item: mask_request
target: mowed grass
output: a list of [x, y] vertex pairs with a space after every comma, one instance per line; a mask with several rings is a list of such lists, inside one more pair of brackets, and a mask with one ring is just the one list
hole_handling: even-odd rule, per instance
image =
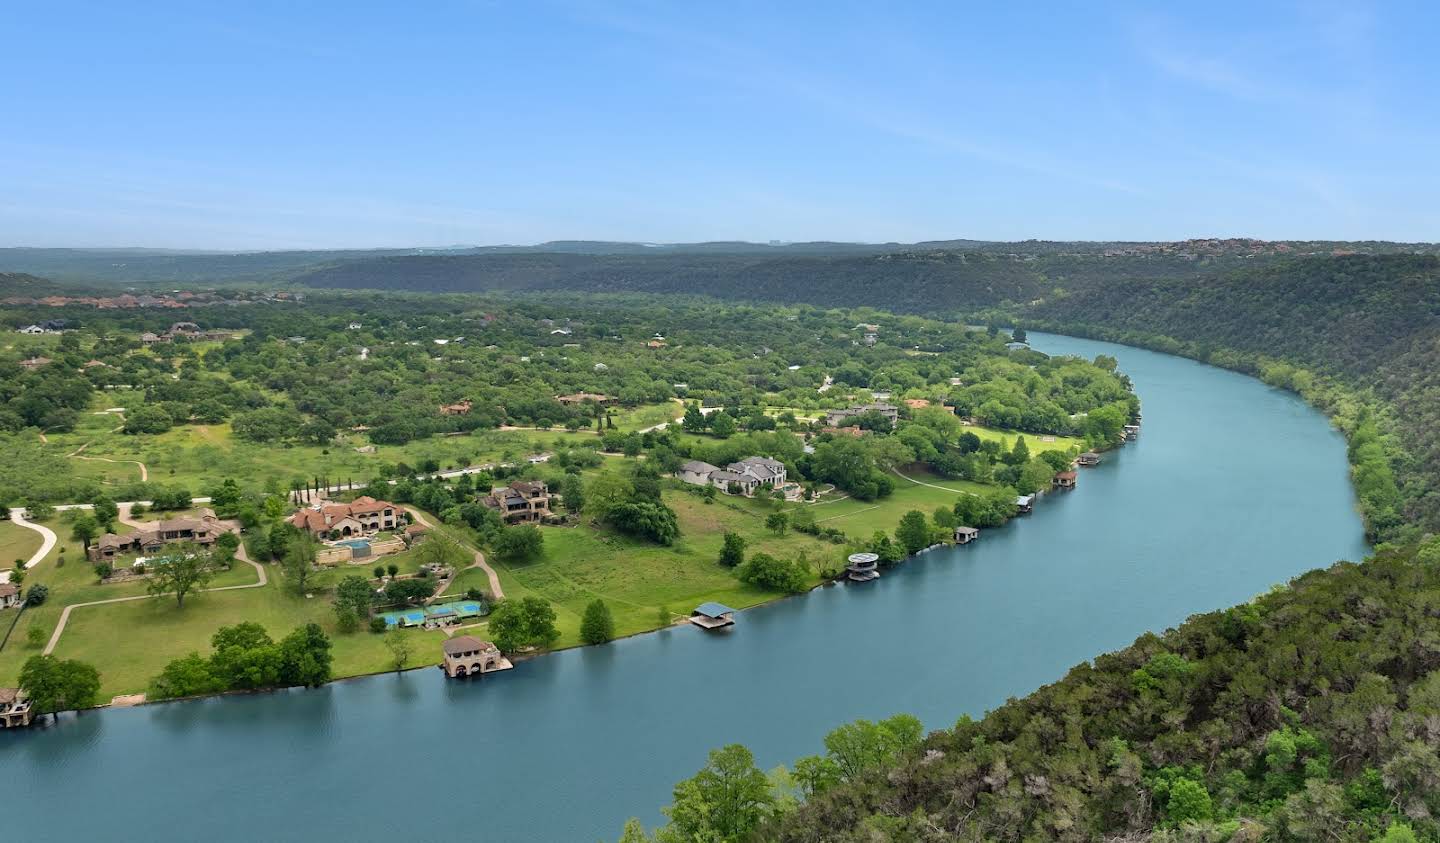
[[8, 520], [0, 521], [0, 570], [14, 568], [16, 560], [25, 561], [42, 545], [42, 537], [38, 532], [15, 524]]
[[[195, 651], [208, 656], [210, 638], [218, 627], [249, 621], [262, 624], [276, 640], [298, 627], [314, 621], [327, 631], [333, 643], [333, 674], [337, 678], [385, 671], [392, 668], [391, 656], [382, 636], [364, 630], [342, 635], [336, 630], [330, 595], [321, 593], [307, 599], [275, 582], [263, 588], [199, 594], [187, 599], [184, 609], [178, 609], [172, 599], [154, 599], [75, 609], [55, 655], [67, 658], [78, 658], [98, 665], [101, 672], [102, 699], [119, 694], [143, 692], [151, 679], [171, 660]], [[409, 631], [412, 640], [412, 666], [438, 662], [443, 632]]]
[[[1074, 448], [1082, 451], [1086, 450], [1084, 441], [1073, 437], [1059, 436], [1051, 436], [970, 425], [965, 427], [963, 431], [975, 433], [981, 440], [1002, 441], [1013, 447], [1015, 438], [1023, 436], [1032, 455], [1051, 450], [1064, 451]], [[1047, 437], [1055, 441], [1044, 441]]]
[[916, 484], [892, 475], [895, 482], [894, 492], [887, 497], [871, 501], [862, 501], [852, 498], [824, 501], [808, 506], [821, 527], [832, 527], [842, 530], [852, 539], [867, 541], [878, 529], [892, 534], [903, 515], [910, 510], [917, 510], [929, 517], [938, 507], [951, 508], [959, 495], [979, 492], [991, 487], [966, 481], [946, 480], [927, 473], [911, 471], [906, 476], [944, 488]]
[[[793, 532], [780, 536], [764, 528], [764, 516], [771, 511], [754, 502], [723, 497], [711, 505], [686, 492], [667, 490], [665, 500], [677, 513], [683, 538], [674, 546], [664, 547], [586, 525], [544, 528], [545, 553], [535, 562], [511, 563], [490, 559], [509, 598], [537, 595], [556, 604], [563, 647], [578, 643], [578, 627], [586, 605], [597, 598], [605, 601], [615, 617], [617, 634], [626, 635], [659, 628], [662, 609], [671, 620], [688, 614], [697, 604], [712, 600], [742, 609], [783, 595], [739, 582], [732, 571], [717, 562], [724, 532], [735, 531], [747, 539], [747, 554], [762, 551], [783, 558], [796, 558], [803, 551], [812, 562], [843, 555], [844, 548]], [[487, 588], [482, 574], [468, 571], [466, 584], [456, 586]]]

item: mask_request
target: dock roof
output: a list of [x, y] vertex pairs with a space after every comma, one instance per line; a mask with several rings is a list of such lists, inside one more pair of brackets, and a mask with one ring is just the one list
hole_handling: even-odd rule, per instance
[[702, 604], [696, 608], [692, 614], [699, 614], [708, 617], [717, 618], [727, 614], [733, 614], [736, 610], [717, 602], [711, 601]]

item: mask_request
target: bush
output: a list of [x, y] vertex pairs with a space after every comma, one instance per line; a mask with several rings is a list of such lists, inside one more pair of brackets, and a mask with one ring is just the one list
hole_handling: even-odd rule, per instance
[[378, 616], [370, 618], [369, 625], [370, 632], [377, 634], [381, 634], [385, 633], [387, 629], [387, 625], [383, 617]]
[[765, 588], [793, 592], [800, 592], [805, 590], [808, 584], [808, 571], [797, 562], [778, 559], [765, 553], [755, 553], [737, 569], [737, 575], [742, 581]]
[[26, 606], [35, 607], [42, 605], [48, 597], [49, 591], [48, 587], [42, 584], [38, 584], [30, 586], [26, 593]]
[[93, 567], [98, 579], [103, 580], [109, 578], [113, 573], [113, 566], [108, 562], [95, 563]]

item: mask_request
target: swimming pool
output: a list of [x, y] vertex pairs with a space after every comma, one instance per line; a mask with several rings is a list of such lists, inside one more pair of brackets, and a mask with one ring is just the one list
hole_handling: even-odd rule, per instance
[[370, 541], [363, 539], [351, 539], [353, 540], [348, 540], [336, 542], [336, 544], [350, 547], [356, 549], [370, 549]]

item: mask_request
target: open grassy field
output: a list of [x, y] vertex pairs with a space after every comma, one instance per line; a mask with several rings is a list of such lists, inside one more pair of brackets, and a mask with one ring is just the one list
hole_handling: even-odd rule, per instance
[[658, 627], [662, 608], [674, 616], [685, 615], [697, 605], [711, 599], [740, 609], [763, 602], [779, 595], [738, 582], [731, 571], [717, 562], [724, 531], [733, 531], [747, 537], [747, 552], [762, 551], [790, 559], [803, 552], [813, 561], [844, 555], [841, 547], [793, 532], [778, 536], [763, 527], [764, 516], [771, 512], [750, 501], [722, 498], [710, 505], [683, 491], [666, 491], [665, 501], [676, 510], [683, 537], [673, 547], [663, 547], [590, 526], [544, 528], [545, 548], [542, 559], [521, 564], [493, 561], [508, 597], [536, 594], [554, 603], [561, 618], [562, 644], [576, 644], [580, 617], [588, 603], [597, 598], [605, 600], [614, 614], [618, 634], [625, 635]]
[[17, 560], [26, 561], [42, 544], [41, 536], [37, 532], [14, 524], [8, 520], [0, 521], [0, 570], [12, 568]]
[[[1012, 445], [1017, 437], [1024, 436], [1028, 448], [1032, 455], [1049, 450], [1065, 451], [1075, 447], [1084, 452], [1085, 448], [1083, 440], [1064, 436], [1045, 437], [1039, 434], [1003, 430], [976, 425], [964, 427], [965, 431], [974, 433], [983, 440], [1002, 441]], [[1046, 437], [1054, 441], [1045, 441]]]
[[[558, 446], [592, 445], [598, 438], [594, 431], [536, 430], [479, 431], [463, 436], [437, 436], [399, 446], [375, 445], [362, 433], [343, 433], [340, 443], [328, 447], [301, 445], [255, 445], [235, 439], [228, 424], [180, 426], [159, 435], [127, 435], [119, 431], [120, 415], [84, 414], [74, 433], [49, 435], [48, 448], [58, 454], [71, 456], [72, 469], [80, 476], [96, 478], [112, 486], [140, 480], [139, 463], [145, 465], [151, 482], [183, 484], [198, 494], [230, 477], [250, 488], [264, 488], [271, 484], [287, 489], [292, 481], [323, 476], [333, 481], [368, 481], [382, 464], [404, 463], [416, 467], [431, 459], [445, 470], [483, 463], [518, 461], [537, 451], [553, 450]], [[637, 430], [675, 419], [679, 406], [669, 403], [616, 410], [615, 425], [619, 431]], [[124, 393], [107, 393], [98, 397], [95, 412], [123, 405]], [[359, 453], [361, 447], [375, 447], [374, 453]]]
[[959, 495], [984, 490], [985, 486], [967, 481], [947, 480], [926, 473], [911, 471], [906, 476], [943, 488], [916, 484], [896, 476], [894, 493], [884, 498], [872, 501], [861, 501], [853, 498], [831, 499], [808, 505], [820, 526], [838, 528], [854, 539], [867, 540], [877, 529], [892, 533], [906, 511], [917, 510], [929, 517], [938, 507], [951, 508]]

